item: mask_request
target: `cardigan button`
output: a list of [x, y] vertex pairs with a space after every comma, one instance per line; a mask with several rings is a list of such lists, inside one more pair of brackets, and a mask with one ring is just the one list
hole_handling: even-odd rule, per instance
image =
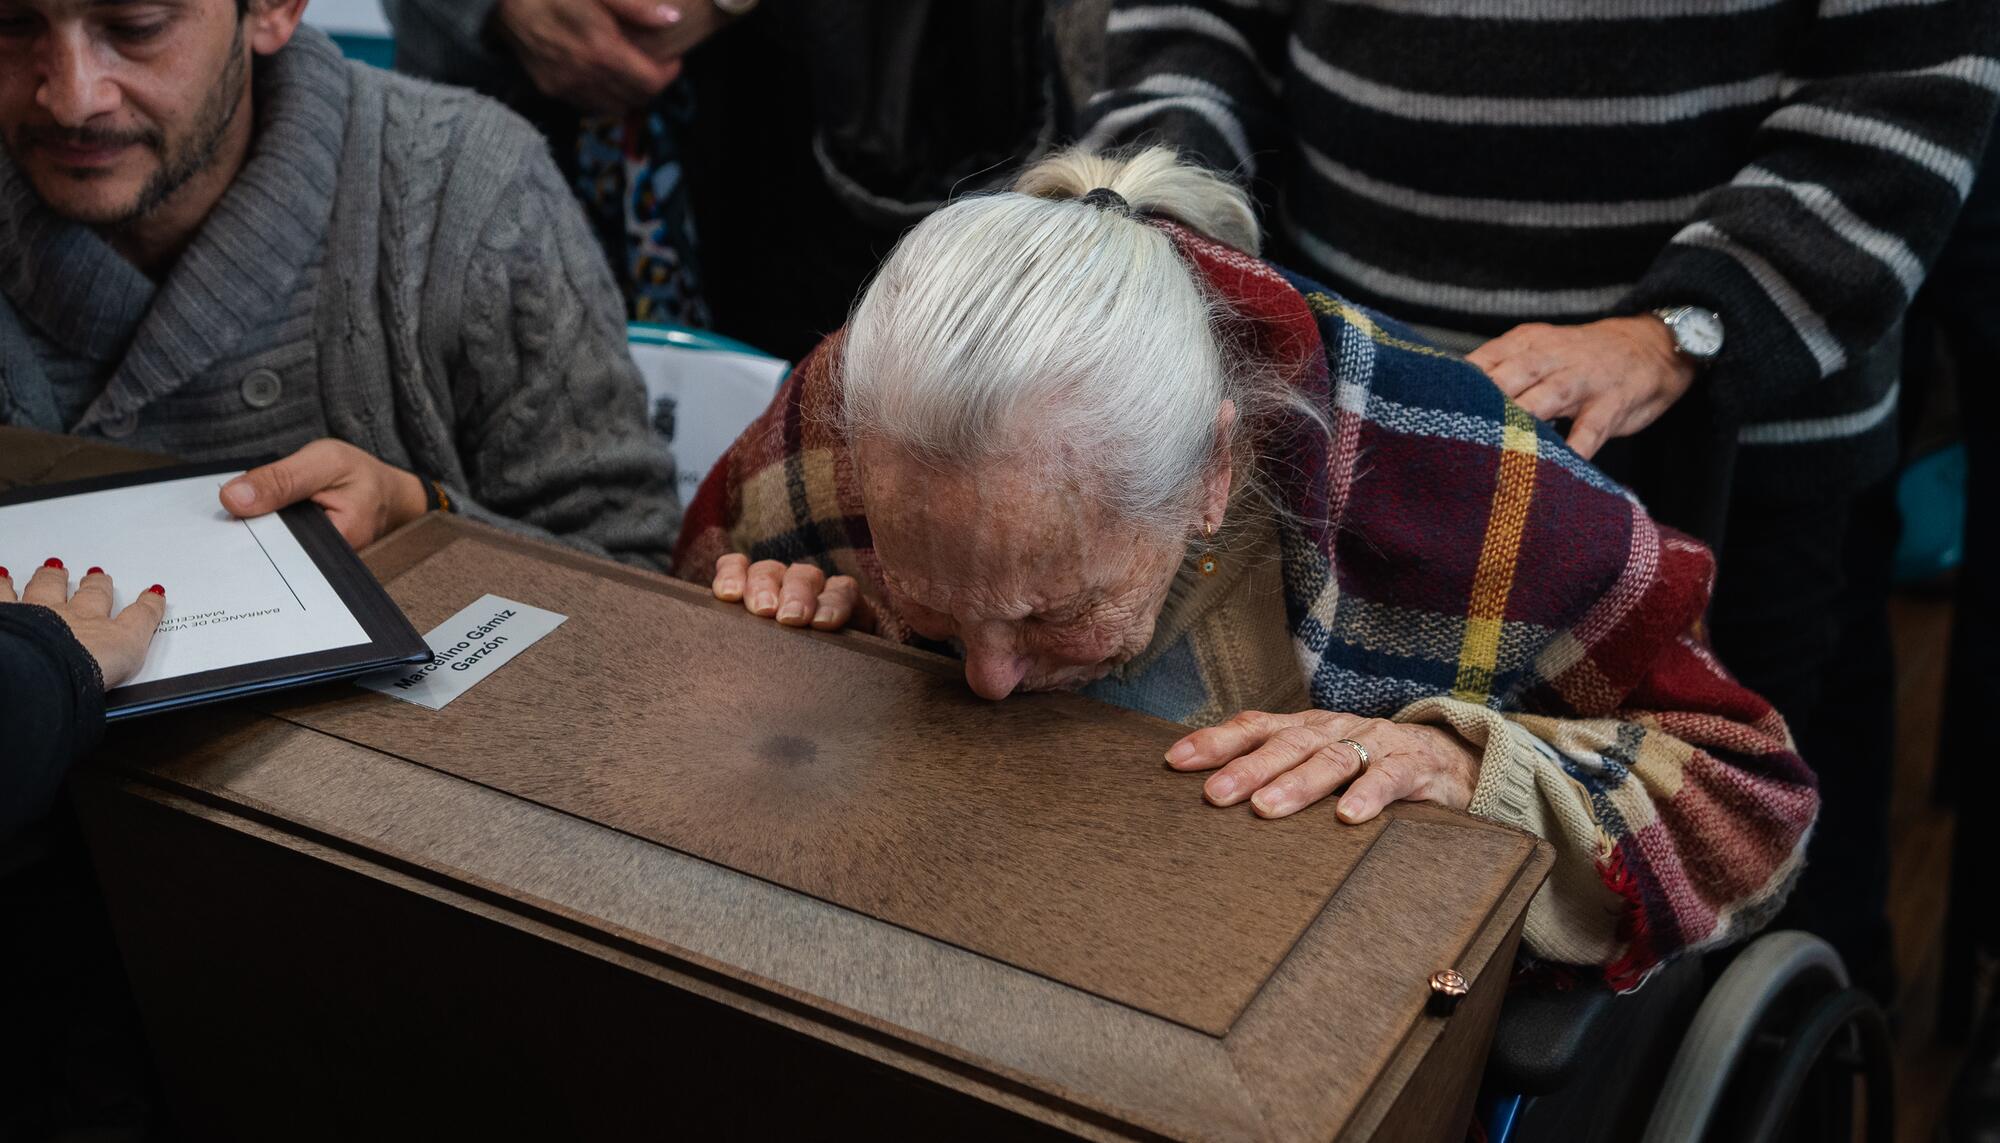
[[98, 427], [105, 436], [117, 439], [129, 437], [135, 432], [138, 426], [138, 417], [136, 412], [127, 412], [116, 417], [105, 420]]
[[276, 373], [268, 369], [258, 369], [248, 374], [241, 383], [241, 394], [246, 405], [253, 409], [265, 409], [276, 403], [282, 391], [282, 381]]

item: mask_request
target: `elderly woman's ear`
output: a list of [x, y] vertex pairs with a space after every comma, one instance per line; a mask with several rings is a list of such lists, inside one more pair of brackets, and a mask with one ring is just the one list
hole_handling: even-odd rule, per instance
[[874, 614], [853, 576], [838, 575], [829, 577], [818, 566], [806, 563], [788, 565], [772, 559], [752, 563], [744, 553], [728, 553], [718, 558], [711, 589], [715, 598], [728, 602], [739, 602], [753, 614], [777, 620], [782, 625], [830, 630], [853, 626], [867, 631], [874, 628]]
[[1234, 400], [1224, 399], [1218, 409], [1215, 443], [1215, 462], [1211, 465], [1205, 481], [1205, 503], [1203, 507], [1203, 522], [1213, 529], [1220, 529], [1225, 516], [1233, 478], [1233, 449], [1237, 415]]

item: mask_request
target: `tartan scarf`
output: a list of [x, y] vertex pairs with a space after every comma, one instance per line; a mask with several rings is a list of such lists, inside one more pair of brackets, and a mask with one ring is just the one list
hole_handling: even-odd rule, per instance
[[[1305, 418], [1254, 428], [1261, 475], [1289, 510], [1280, 527], [1286, 613], [1296, 659], [1318, 708], [1413, 721], [1421, 708], [1464, 730], [1470, 712], [1498, 716], [1531, 740], [1546, 774], [1473, 805], [1581, 850], [1619, 907], [1612, 951], [1567, 954], [1599, 961], [1614, 986], [1633, 987], [1668, 956], [1746, 936], [1774, 913], [1797, 872], [1817, 803], [1814, 781], [1773, 709], [1722, 671], [1698, 634], [1714, 574], [1708, 549], [1655, 523], [1630, 495], [1565, 447], [1559, 435], [1505, 398], [1475, 367], [1315, 284], [1166, 220], [1148, 219], [1168, 235], [1199, 281], [1240, 319], [1224, 324], [1225, 351], [1266, 363], [1332, 415], [1330, 437]], [[718, 555], [734, 551], [855, 576], [882, 611], [880, 634], [907, 643], [913, 635], [882, 599], [882, 580], [840, 416], [841, 333], [811, 354], [705, 480], [689, 508], [674, 565], [681, 576], [707, 583]], [[1481, 784], [1501, 786], [1503, 760], [1489, 741]], [[1543, 954], [1587, 945], [1551, 934]], [[1507, 807], [1538, 796], [1553, 805]]]

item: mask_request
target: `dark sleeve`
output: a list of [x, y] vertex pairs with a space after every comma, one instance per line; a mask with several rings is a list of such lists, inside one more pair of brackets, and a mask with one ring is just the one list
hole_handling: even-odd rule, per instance
[[1753, 158], [1729, 183], [1709, 193], [1645, 275], [1629, 304], [1635, 310], [1689, 303], [1721, 313], [1726, 327], [1725, 347], [1711, 374], [1714, 401], [1733, 421], [1772, 415], [1813, 384], [1858, 362], [1901, 317], [1950, 230], [1971, 183], [2000, 97], [2000, 9], [1990, 0], [1885, 5], [1854, 0], [1827, 0], [1801, 45], [1798, 62], [1780, 86], [1781, 101], [1752, 137]]
[[498, 0], [384, 0], [384, 10], [395, 34], [397, 70], [441, 82], [464, 86], [507, 101], [525, 82], [525, 76], [509, 51], [504, 51], [489, 29]]
[[0, 604], [0, 744], [0, 838], [6, 837], [48, 812], [71, 762], [95, 747], [104, 726], [103, 685], [97, 664], [57, 615], [45, 608], [23, 604]]
[[1245, 4], [1214, 0], [1198, 3], [1160, 3], [1155, 0], [1115, 0], [1108, 16], [1104, 41], [1104, 86], [1078, 110], [1078, 141], [1097, 148], [1156, 143], [1168, 144], [1212, 168], [1250, 178], [1259, 178], [1286, 138], [1279, 92], [1290, 4]]

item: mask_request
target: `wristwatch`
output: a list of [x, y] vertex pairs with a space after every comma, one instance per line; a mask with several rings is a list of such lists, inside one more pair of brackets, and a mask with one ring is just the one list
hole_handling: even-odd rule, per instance
[[1718, 356], [1724, 344], [1724, 329], [1722, 319], [1713, 311], [1700, 307], [1685, 305], [1658, 309], [1653, 312], [1667, 327], [1679, 353], [1698, 364], [1706, 364]]

